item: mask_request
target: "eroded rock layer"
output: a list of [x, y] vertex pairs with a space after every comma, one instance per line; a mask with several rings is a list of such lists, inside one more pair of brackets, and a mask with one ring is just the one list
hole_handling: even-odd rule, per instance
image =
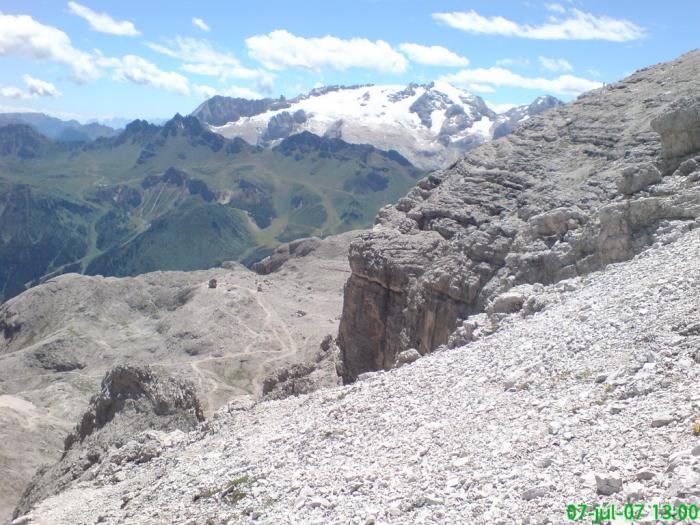
[[501, 294], [522, 283], [550, 283], [594, 271], [612, 263], [627, 260], [647, 246], [677, 231], [694, 228], [700, 212], [700, 176], [694, 156], [700, 154], [700, 102], [692, 96], [700, 87], [700, 51], [695, 50], [674, 61], [640, 70], [626, 79], [580, 96], [576, 101], [528, 121], [509, 136], [474, 149], [463, 160], [420, 181], [406, 197], [380, 211], [373, 230], [360, 236], [351, 246], [349, 256], [352, 272], [346, 287], [339, 337], [345, 363], [345, 381], [352, 381], [362, 372], [391, 367], [398, 352], [413, 347], [423, 354], [446, 342], [460, 321], [484, 309]]

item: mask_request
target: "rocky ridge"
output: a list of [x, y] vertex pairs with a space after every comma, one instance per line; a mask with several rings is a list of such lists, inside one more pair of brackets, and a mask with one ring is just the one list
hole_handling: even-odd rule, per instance
[[463, 320], [486, 309], [500, 295], [521, 284], [547, 284], [585, 274], [630, 257], [674, 228], [694, 228], [700, 212], [700, 189], [695, 156], [700, 154], [698, 104], [692, 97], [700, 85], [696, 72], [700, 66], [700, 51], [693, 51], [674, 61], [640, 70], [626, 79], [580, 96], [576, 101], [525, 121], [511, 135], [481, 146], [445, 170], [436, 172], [421, 181], [406, 197], [380, 211], [373, 230], [360, 236], [350, 247], [351, 276], [346, 288], [339, 338], [344, 357], [346, 382], [365, 371], [391, 368], [398, 353], [412, 347], [424, 354], [445, 343]]
[[271, 272], [263, 277], [235, 263], [205, 271], [187, 272], [155, 272], [131, 278], [90, 277], [74, 274], [60, 276], [23, 293], [0, 306], [0, 472], [0, 523], [4, 523], [24, 488], [39, 466], [57, 461], [64, 452], [64, 440], [94, 394], [100, 391], [100, 380], [114, 367], [123, 364], [151, 366], [154, 372], [193, 382], [207, 416], [232, 399], [277, 395], [281, 392], [301, 392], [339, 383], [335, 365], [337, 349], [328, 336], [336, 335], [342, 300], [342, 287], [348, 275], [347, 246], [355, 232], [323, 239], [309, 239], [301, 243], [310, 246]]
[[[698, 501], [700, 484], [700, 393], [695, 384], [700, 364], [697, 295], [700, 291], [700, 231], [696, 230], [657, 243], [630, 261], [608, 265], [605, 270], [531, 289], [532, 302], [540, 305], [539, 310], [476, 315], [472, 343], [433, 353], [396, 370], [366, 374], [355, 384], [282, 400], [224, 407], [209, 421], [147, 462], [122, 464], [119, 478], [102, 463], [95, 479], [46, 500], [33, 510], [27, 523], [78, 524], [243, 523], [269, 524], [290, 523], [432, 524], [453, 523], [536, 524], [563, 523], [567, 504], [622, 505], [631, 502], [680, 504]], [[646, 516], [642, 523], [654, 523], [653, 516]]]
[[[195, 429], [198, 423], [204, 420], [203, 412], [193, 384], [185, 381], [172, 379], [149, 368], [119, 365], [107, 373], [101, 384], [101, 391], [92, 398], [88, 409], [80, 419], [74, 430], [65, 438], [63, 454], [59, 462], [47, 468], [40, 469], [28, 486], [16, 508], [16, 514], [23, 514], [40, 501], [65, 490], [75, 483], [95, 478], [93, 465], [106, 459], [107, 463], [121, 464], [125, 462], [143, 463], [158, 455], [163, 434], [188, 432]], [[140, 441], [131, 440], [133, 436], [140, 436]]]

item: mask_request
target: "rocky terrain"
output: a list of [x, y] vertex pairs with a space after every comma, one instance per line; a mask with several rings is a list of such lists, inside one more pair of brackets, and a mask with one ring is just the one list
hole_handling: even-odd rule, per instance
[[518, 123], [561, 103], [553, 97], [540, 97], [531, 104], [516, 107], [500, 115], [490, 108], [483, 99], [442, 80], [426, 84], [390, 85], [327, 86], [313, 89], [309, 93], [290, 99], [272, 99], [250, 100], [217, 96], [204, 102], [191, 114], [225, 137], [240, 137], [252, 144], [273, 146], [283, 139], [301, 131], [308, 131], [321, 136], [337, 138], [356, 144], [370, 144], [380, 149], [397, 151], [417, 166], [428, 170], [443, 167], [460, 157], [465, 152], [494, 137], [504, 136], [513, 130]]
[[[109, 423], [90, 435], [99, 406], [115, 406], [108, 379], [65, 445], [63, 460], [36, 477], [15, 513], [16, 523], [398, 523], [562, 523], [568, 504], [694, 503], [700, 495], [700, 392], [695, 384], [700, 357], [698, 298], [700, 259], [700, 107], [699, 88], [700, 50], [642, 70], [621, 81], [583, 95], [575, 102], [524, 120], [510, 135], [480, 146], [452, 165], [425, 178], [401, 200], [380, 210], [373, 230], [358, 234], [349, 246], [350, 277], [346, 283], [337, 340], [343, 363], [336, 363], [333, 339], [333, 297], [340, 299], [339, 283], [327, 288], [319, 241], [304, 241], [281, 248], [255, 267], [262, 274], [220, 273], [179, 274], [181, 279], [197, 279], [185, 293], [159, 292], [145, 298], [123, 287], [119, 302], [145, 316], [103, 327], [90, 343], [97, 348], [110, 332], [118, 346], [78, 357], [37, 345], [32, 330], [59, 315], [40, 309], [61, 278], [20, 296], [3, 307], [0, 320], [8, 353], [0, 366], [18, 376], [19, 359], [35, 359], [36, 367], [77, 370], [85, 360], [105, 361], [137, 339], [143, 354], [151, 351], [157, 374], [169, 373], [178, 384], [191, 371], [208, 408], [221, 407], [195, 430], [147, 431], [124, 437]], [[283, 338], [269, 314], [274, 299], [277, 310], [310, 323], [310, 359], [264, 376], [257, 389], [231, 381], [223, 387], [197, 365], [203, 347], [211, 360], [232, 359], [221, 369], [205, 369], [230, 379], [234, 356], [223, 341], [239, 341], [245, 326], [264, 346]], [[288, 292], [259, 296], [267, 281], [301, 279], [306, 275], [306, 291], [297, 280]], [[112, 318], [95, 309], [73, 336]], [[349, 384], [312, 391], [338, 371]], [[9, 397], [9, 404], [31, 410], [29, 393]], [[240, 298], [211, 307], [211, 295], [230, 293]], [[241, 393], [265, 394], [263, 402], [248, 396], [225, 405], [224, 400]], [[254, 296], [257, 302], [271, 325], [260, 327]], [[243, 376], [263, 377], [266, 361]], [[153, 328], [146, 334], [129, 332], [147, 321]], [[168, 367], [174, 352], [182, 352], [182, 365]], [[252, 315], [235, 310], [246, 301], [253, 303]], [[328, 302], [317, 304], [312, 279]], [[44, 295], [19, 309], [32, 291]], [[130, 401], [114, 413], [129, 418]], [[99, 308], [112, 308], [105, 297], [96, 295]], [[17, 355], [13, 340], [30, 345]], [[318, 308], [314, 319], [305, 313], [312, 303]], [[48, 395], [43, 384], [33, 395]]]
[[83, 414], [74, 430], [64, 439], [64, 450], [59, 462], [49, 466], [42, 467], [24, 492], [17, 506], [17, 512], [22, 513], [44, 499], [61, 492], [85, 475], [92, 465], [101, 460], [115, 448], [120, 449], [118, 456], [111, 455], [110, 460], [117, 463], [128, 461], [144, 463], [156, 455], [156, 448], [145, 440], [134, 442], [131, 437], [144, 434], [140, 437], [156, 440], [165, 433], [195, 430], [197, 424], [204, 420], [202, 408], [193, 385], [187, 381], [175, 380], [162, 373], [156, 373], [151, 368], [119, 365], [107, 373], [101, 384], [101, 389], [90, 401], [89, 409]]
[[[320, 239], [299, 240], [277, 252], [273, 268], [263, 277], [233, 262], [224, 268], [195, 272], [155, 272], [132, 278], [91, 277], [74, 274], [63, 275], [26, 292], [0, 306], [0, 471], [0, 522], [4, 522], [37, 467], [60, 458], [63, 441], [108, 371], [118, 364], [149, 365], [157, 372], [193, 382], [207, 416], [234, 397], [274, 395], [338, 383], [332, 338], [337, 332], [343, 284], [348, 277], [347, 246], [355, 233]], [[216, 288], [210, 288], [210, 279], [216, 279]]]
[[[405, 198], [380, 210], [373, 230], [360, 236], [350, 247], [351, 277], [346, 287], [339, 339], [344, 355], [346, 382], [367, 371], [389, 368], [400, 351], [415, 347], [422, 355], [445, 343], [461, 321], [487, 308], [497, 298], [519, 284], [549, 283], [586, 274], [631, 257], [671, 229], [692, 227], [700, 213], [700, 175], [695, 157], [700, 153], [698, 106], [700, 51], [693, 51], [674, 61], [643, 69], [623, 80], [582, 95], [575, 101], [527, 120], [510, 135], [477, 148], [449, 168], [424, 178]], [[511, 308], [506, 300], [500, 308]]]
[[[609, 265], [605, 270], [530, 289], [528, 301], [539, 304], [539, 313], [527, 308], [516, 314], [481, 314], [474, 317], [474, 341], [454, 349], [444, 349], [392, 371], [366, 374], [355, 384], [282, 400], [224, 407], [196, 431], [162, 436], [148, 461], [113, 459], [139, 455], [132, 448], [116, 449], [89, 468], [92, 480], [81, 482], [36, 507], [25, 522], [59, 525], [106, 523], [124, 524], [199, 523], [410, 524], [422, 523], [557, 524], [566, 522], [566, 505], [622, 505], [626, 502], [688, 504], [700, 498], [700, 394], [696, 384], [700, 361], [700, 335], [697, 297], [700, 292], [700, 230], [658, 243], [631, 261]], [[654, 523], [653, 515], [635, 523]]]
[[535, 99], [531, 104], [513, 107], [497, 117], [497, 121], [492, 132], [492, 137], [495, 139], [500, 138], [509, 134], [514, 130], [516, 126], [532, 117], [552, 108], [561, 106], [562, 102], [551, 96], [542, 96]]

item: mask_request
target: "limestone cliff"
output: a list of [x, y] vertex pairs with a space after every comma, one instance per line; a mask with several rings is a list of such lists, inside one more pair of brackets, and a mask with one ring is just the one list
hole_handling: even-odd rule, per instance
[[626, 79], [580, 96], [576, 101], [529, 120], [509, 136], [481, 146], [455, 164], [424, 179], [401, 200], [379, 211], [374, 229], [355, 240], [348, 252], [352, 273], [346, 285], [339, 337], [345, 363], [345, 380], [349, 382], [365, 371], [391, 367], [399, 351], [415, 346], [423, 354], [446, 342], [461, 320], [484, 309], [494, 298], [520, 283], [551, 283], [600, 269], [608, 264], [625, 260], [674, 230], [694, 228], [700, 212], [700, 187], [693, 155], [700, 153], [700, 102], [691, 96], [699, 90], [700, 51], [695, 50], [674, 61], [640, 70]]

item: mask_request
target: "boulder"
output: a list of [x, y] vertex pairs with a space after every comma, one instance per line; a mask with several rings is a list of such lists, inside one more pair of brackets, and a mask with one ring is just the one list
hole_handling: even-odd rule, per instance
[[672, 173], [688, 155], [700, 151], [700, 98], [696, 95], [688, 95], [680, 98], [651, 121], [651, 126], [661, 137], [663, 147], [664, 173]]
[[487, 305], [486, 310], [488, 314], [501, 313], [514, 313], [520, 310], [523, 306], [526, 300], [526, 296], [522, 293], [512, 291], [514, 292], [507, 292], [497, 296]]
[[651, 428], [656, 428], [666, 426], [672, 423], [675, 419], [673, 415], [668, 413], [657, 413], [652, 417], [651, 424]]
[[630, 166], [624, 169], [620, 178], [617, 183], [618, 190], [625, 195], [630, 195], [659, 182], [662, 180], [662, 174], [655, 166], [649, 164], [642, 166]]
[[623, 484], [622, 480], [619, 476], [612, 474], [595, 474], [596, 491], [598, 495], [609, 496], [621, 491]]
[[413, 348], [400, 352], [397, 356], [396, 363], [396, 367], [400, 367], [404, 365], [412, 363], [420, 359], [421, 355], [415, 348]]

